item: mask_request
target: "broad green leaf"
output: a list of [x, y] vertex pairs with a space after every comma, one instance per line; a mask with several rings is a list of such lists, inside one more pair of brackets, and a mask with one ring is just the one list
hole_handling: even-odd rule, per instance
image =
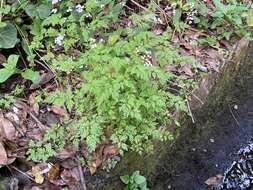
[[1, 28], [0, 29], [0, 48], [8, 49], [9, 48], [13, 48], [18, 41], [17, 35], [17, 31], [14, 25], [10, 23], [6, 23], [8, 24], [5, 27]]
[[17, 55], [13, 54], [9, 56], [7, 60], [7, 64], [4, 64], [5, 68], [10, 70], [15, 69], [18, 61], [19, 55]]
[[135, 176], [134, 181], [135, 179], [136, 184], [140, 185], [141, 184], [145, 182], [146, 180], [146, 178], [140, 175], [136, 175], [138, 176]]
[[26, 14], [31, 17], [39, 17], [41, 19], [47, 18], [51, 13], [51, 11], [50, 7], [44, 4], [42, 4], [36, 7], [35, 5], [28, 5], [25, 9]]
[[0, 83], [2, 83], [6, 81], [9, 77], [15, 73], [15, 70], [9, 70], [5, 68], [1, 69], [0, 70]]
[[121, 181], [125, 184], [128, 184], [130, 180], [130, 177], [127, 175], [123, 175], [125, 176], [120, 176]]
[[26, 69], [25, 71], [21, 73], [22, 77], [28, 80], [31, 80], [34, 84], [38, 84], [40, 81], [40, 76], [38, 71], [34, 71], [30, 69]]
[[50, 7], [44, 4], [41, 5], [37, 7], [37, 11], [39, 18], [43, 19], [48, 17], [51, 13], [51, 11]]
[[37, 13], [35, 5], [30, 4], [30, 6], [29, 4], [26, 8], [25, 6], [25, 11], [28, 16], [33, 17], [37, 16]]

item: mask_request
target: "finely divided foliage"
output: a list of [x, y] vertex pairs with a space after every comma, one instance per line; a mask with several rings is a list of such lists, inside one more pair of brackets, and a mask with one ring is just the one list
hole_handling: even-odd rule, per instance
[[[36, 63], [45, 62], [55, 74], [60, 87], [53, 90], [44, 90], [37, 97], [39, 104], [52, 104], [66, 108], [68, 114], [63, 122], [52, 127], [45, 135], [41, 142], [31, 141], [28, 153], [30, 160], [46, 160], [68, 144], [78, 144], [85, 142], [89, 153], [94, 152], [98, 144], [106, 141], [110, 141], [118, 146], [121, 153], [131, 150], [140, 153], [153, 150], [153, 140], [163, 140], [174, 139], [168, 125], [178, 123], [172, 116], [175, 111], [189, 112], [186, 105], [187, 92], [193, 89], [196, 79], [189, 79], [174, 72], [165, 72], [165, 66], [170, 65], [177, 67], [190, 63], [195, 70], [197, 64], [193, 57], [183, 56], [179, 51], [179, 47], [170, 43], [174, 32], [182, 32], [191, 24], [207, 29], [219, 37], [202, 39], [199, 43], [214, 45], [217, 39], [229, 38], [233, 34], [249, 36], [241, 16], [249, 9], [249, 5], [232, 1], [225, 3], [215, 0], [214, 4], [217, 8], [211, 11], [202, 1], [195, 0], [187, 1], [179, 0], [167, 1], [168, 6], [173, 9], [173, 17], [158, 35], [151, 30], [162, 22], [155, 12], [159, 7], [154, 1], [150, 1], [144, 9], [138, 14], [128, 11], [126, 4], [130, 1], [122, 0], [89, 0], [85, 1], [49, 0], [34, 1], [20, 0], [15, 2], [1, 4], [0, 41], [0, 48], [10, 48], [19, 43], [26, 54], [26, 58], [30, 63], [29, 68], [22, 70], [16, 69], [18, 58], [14, 55], [9, 56], [17, 58], [12, 64], [4, 66], [0, 71], [4, 76], [0, 76], [0, 82], [4, 82], [14, 74], [18, 74], [34, 83], [39, 84], [39, 73], [31, 69]], [[5, 39], [1, 37], [3, 33], [7, 35]], [[7, 99], [7, 106], [11, 98]], [[11, 17], [13, 22], [8, 22]]]

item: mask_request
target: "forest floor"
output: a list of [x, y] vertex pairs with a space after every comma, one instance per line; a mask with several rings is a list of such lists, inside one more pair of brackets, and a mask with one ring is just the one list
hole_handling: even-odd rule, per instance
[[[30, 189], [34, 190], [47, 189], [86, 189], [86, 175], [94, 175], [97, 169], [111, 170], [118, 161], [117, 157], [128, 151], [142, 152], [153, 148], [149, 143], [156, 139], [173, 140], [173, 133], [156, 127], [160, 124], [181, 125], [174, 117], [178, 111], [186, 112], [191, 117], [191, 108], [189, 104], [192, 91], [197, 88], [201, 79], [211, 73], [219, 72], [224, 65], [226, 59], [230, 59], [237, 40], [243, 37], [250, 38], [250, 28], [253, 24], [253, 14], [250, 1], [228, 1], [212, 0], [200, 1], [196, 0], [188, 1], [178, 0], [170, 1], [149, 1], [135, 0], [121, 1], [105, 0], [101, 2], [89, 1], [44, 1], [33, 4], [25, 0], [15, 2], [11, 1], [1, 4], [0, 41], [0, 154], [0, 172], [3, 177], [12, 176], [4, 185], [11, 189]], [[156, 118], [165, 118], [166, 122], [160, 121]]]

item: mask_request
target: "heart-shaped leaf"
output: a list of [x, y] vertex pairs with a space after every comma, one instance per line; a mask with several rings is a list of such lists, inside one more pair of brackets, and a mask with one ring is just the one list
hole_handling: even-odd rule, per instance
[[4, 49], [13, 48], [18, 41], [17, 35], [17, 31], [14, 25], [10, 23], [7, 23], [5, 27], [1, 27], [0, 30], [0, 48], [6, 48]]
[[136, 175], [134, 179], [136, 183], [137, 184], [139, 185], [145, 182], [146, 180], [146, 178], [144, 176], [138, 175], [137, 177]]
[[51, 14], [51, 10], [49, 6], [43, 4], [37, 7], [37, 12], [40, 19], [42, 19], [46, 18]]

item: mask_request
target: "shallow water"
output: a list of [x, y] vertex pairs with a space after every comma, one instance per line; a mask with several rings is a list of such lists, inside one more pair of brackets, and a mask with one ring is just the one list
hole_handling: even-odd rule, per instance
[[164, 190], [168, 189], [179, 190], [203, 190], [207, 188], [204, 182], [210, 177], [223, 173], [231, 164], [234, 160], [238, 160], [237, 152], [240, 148], [246, 146], [252, 139], [253, 135], [253, 70], [251, 65], [246, 72], [242, 71], [243, 75], [239, 76], [234, 80], [234, 84], [231, 92], [229, 92], [224, 100], [223, 105], [219, 108], [211, 109], [204, 113], [195, 113], [196, 120], [196, 124], [190, 124], [182, 135], [177, 141], [172, 151], [161, 164], [152, 185], [151, 189], [158, 190]]

